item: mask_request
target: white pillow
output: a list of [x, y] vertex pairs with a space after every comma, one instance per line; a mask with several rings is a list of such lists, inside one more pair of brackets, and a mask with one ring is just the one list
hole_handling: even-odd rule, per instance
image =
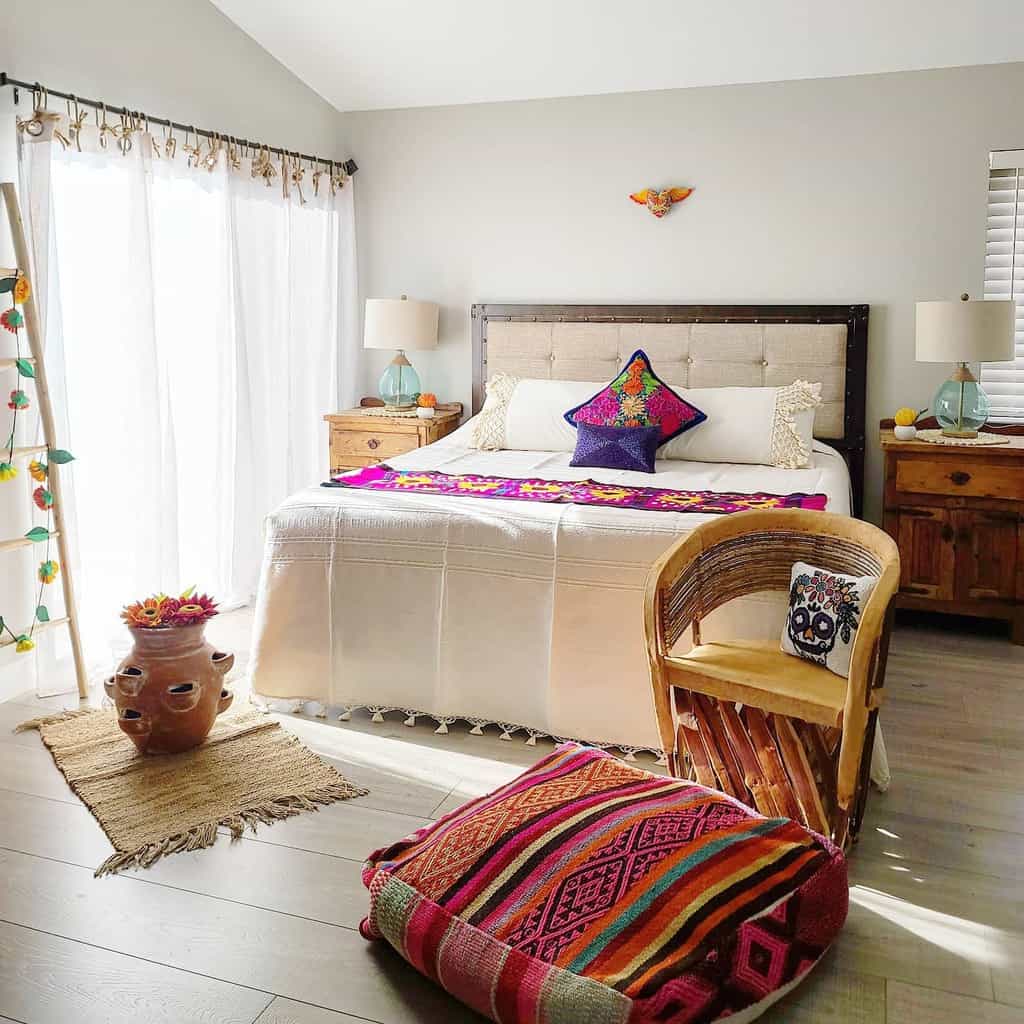
[[852, 652], [863, 609], [879, 579], [874, 576], [851, 576], [819, 568], [797, 561], [792, 568], [788, 615], [783, 627], [780, 646], [782, 651], [823, 666], [839, 676], [848, 677]]
[[791, 386], [761, 388], [749, 387], [696, 388], [679, 389], [680, 396], [707, 414], [707, 419], [694, 429], [686, 431], [659, 449], [658, 458], [708, 462], [758, 464], [787, 468], [808, 468], [811, 460], [814, 413], [820, 402], [821, 385], [796, 380]]
[[566, 411], [584, 402], [607, 385], [602, 383], [558, 380], [524, 379], [507, 374], [497, 374], [485, 385], [486, 399], [473, 435], [472, 446], [484, 450], [575, 451], [577, 430], [564, 419]]

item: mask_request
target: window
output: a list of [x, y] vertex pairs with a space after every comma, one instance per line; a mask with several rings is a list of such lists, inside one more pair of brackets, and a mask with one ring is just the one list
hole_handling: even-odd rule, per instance
[[1015, 358], [1012, 362], [988, 363], [981, 366], [981, 382], [991, 401], [991, 420], [998, 422], [1024, 422], [1024, 150], [993, 152], [990, 156], [984, 287], [984, 299], [1014, 299], [1017, 303], [1017, 317], [1015, 325]]
[[[45, 138], [20, 147], [23, 189], [37, 255], [33, 287], [42, 304], [49, 377], [62, 440], [78, 460], [63, 496], [78, 563], [80, 618], [86, 638], [122, 640], [117, 610], [134, 595], [157, 591], [173, 593], [194, 583], [227, 605], [249, 601], [256, 590], [261, 566], [263, 518], [288, 495], [322, 479], [327, 444], [322, 412], [337, 408], [342, 371], [348, 388], [357, 348], [352, 323], [356, 291], [351, 187], [283, 190], [281, 169], [270, 188], [246, 157], [236, 169], [221, 149], [213, 169], [163, 157], [144, 137], [125, 153], [118, 147], [103, 148], [92, 128], [78, 146], [62, 147]], [[100, 658], [103, 643], [88, 639], [87, 657]]]

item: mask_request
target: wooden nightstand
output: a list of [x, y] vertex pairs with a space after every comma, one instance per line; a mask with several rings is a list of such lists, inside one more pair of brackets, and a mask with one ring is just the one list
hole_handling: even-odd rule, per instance
[[885, 458], [884, 528], [899, 544], [902, 567], [897, 606], [1007, 620], [1010, 624], [1012, 642], [1024, 645], [1024, 435], [1014, 432], [1005, 445], [961, 447], [894, 439], [891, 420], [883, 420], [880, 438]]
[[461, 403], [452, 403], [437, 407], [434, 418], [424, 419], [418, 417], [371, 414], [360, 408], [324, 416], [329, 425], [329, 448], [330, 468], [332, 473], [372, 465], [434, 442], [455, 430], [462, 415]]

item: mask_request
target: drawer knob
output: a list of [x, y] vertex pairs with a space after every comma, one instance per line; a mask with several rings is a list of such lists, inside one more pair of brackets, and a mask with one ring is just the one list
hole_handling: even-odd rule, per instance
[[953, 471], [949, 477], [953, 484], [961, 486], [969, 482], [971, 478], [970, 473], [963, 471]]
[[376, 450], [380, 446], [380, 442], [377, 438], [372, 438], [367, 441], [367, 446], [372, 450]]

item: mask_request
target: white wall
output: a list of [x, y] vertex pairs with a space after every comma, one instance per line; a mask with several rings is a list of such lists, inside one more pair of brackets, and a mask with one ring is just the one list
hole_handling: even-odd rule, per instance
[[[0, 68], [15, 78], [40, 82], [58, 89], [235, 135], [318, 155], [338, 155], [338, 113], [205, 0], [5, 0], [0, 38]], [[31, 599], [23, 587], [14, 584], [32, 580], [35, 552], [24, 552], [24, 557], [5, 555], [0, 571], [0, 611], [17, 627], [31, 618]], [[27, 117], [32, 97], [22, 92], [20, 107], [14, 108], [11, 88], [0, 90], [0, 180], [15, 180], [13, 111]], [[30, 505], [23, 477], [0, 486], [0, 538], [24, 532]], [[30, 660], [7, 649], [0, 653], [0, 697], [29, 685]], [[0, 430], [6, 438], [7, 393], [14, 384], [8, 373], [0, 374]], [[12, 260], [4, 227], [0, 229], [0, 266]], [[64, 111], [63, 101], [51, 99], [50, 108]]]
[[[66, 91], [233, 134], [318, 154], [331, 155], [338, 117], [332, 108], [206, 0], [6, 0], [0, 44], [0, 68], [15, 78], [41, 82]], [[63, 100], [50, 104], [62, 108]]]
[[[408, 295], [442, 302], [441, 348], [414, 356], [426, 389], [469, 403], [471, 378], [469, 306], [474, 302], [633, 302], [870, 303], [871, 309], [868, 402], [868, 514], [878, 518], [881, 464], [872, 424], [901, 405], [926, 406], [947, 368], [913, 362], [914, 301], [980, 293], [983, 269], [988, 150], [1024, 145], [1019, 97], [1024, 94], [1024, 63], [926, 72], [554, 100], [347, 114], [341, 124], [362, 171], [357, 201], [361, 285], [366, 296]], [[695, 186], [692, 197], [660, 221], [628, 200], [628, 193], [647, 186]], [[371, 394], [387, 354], [374, 352], [366, 385]]]

